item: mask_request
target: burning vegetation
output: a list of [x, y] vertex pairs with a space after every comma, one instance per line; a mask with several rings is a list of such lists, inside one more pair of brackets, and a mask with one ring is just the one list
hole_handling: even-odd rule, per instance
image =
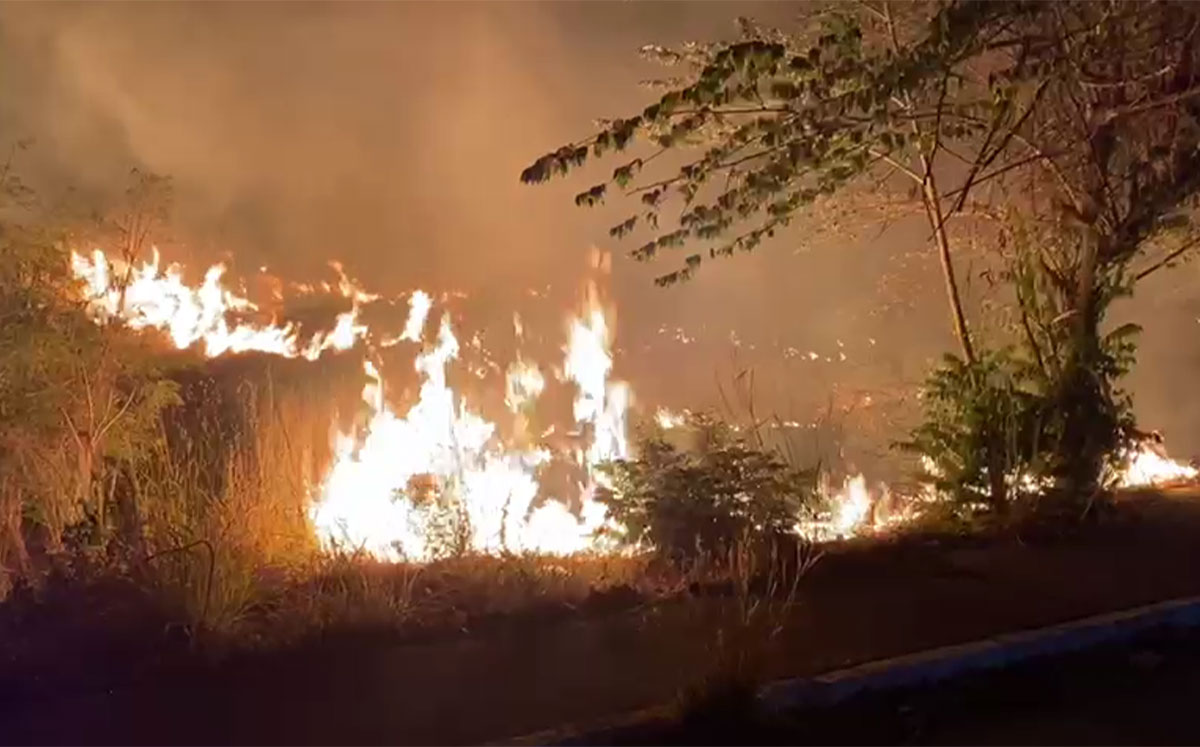
[[[538, 157], [520, 176], [529, 185], [566, 177], [592, 161], [630, 150], [609, 178], [575, 197], [590, 208], [617, 194], [638, 201], [610, 238], [650, 231], [632, 255], [642, 261], [696, 242], [714, 243], [657, 279], [663, 287], [685, 282], [713, 261], [767, 243], [794, 219], [878, 209], [881, 224], [908, 210], [925, 222], [929, 255], [938, 259], [956, 353], [933, 365], [914, 395], [914, 421], [888, 437], [909, 468], [911, 481], [873, 479], [871, 465], [799, 455], [792, 440], [819, 422], [762, 417], [745, 396], [741, 420], [638, 402], [636, 382], [621, 381], [609, 253], [594, 250], [569, 309], [555, 307], [551, 347], [533, 344], [530, 320], [514, 312], [503, 356], [461, 310], [465, 294], [433, 287], [387, 296], [330, 262], [334, 280], [302, 283], [166, 263], [154, 241], [170, 210], [169, 180], [138, 173], [126, 207], [91, 233], [27, 219], [26, 188], [4, 167], [0, 182], [8, 201], [0, 228], [0, 597], [58, 582], [118, 578], [199, 637], [278, 642], [337, 627], [466, 629], [465, 621], [553, 602], [574, 610], [654, 596], [690, 599], [714, 588], [730, 600], [717, 645], [743, 676], [744, 653], [777, 635], [804, 574], [824, 549], [921, 528], [1024, 528], [1030, 516], [1080, 523], [1122, 490], [1197, 484], [1200, 468], [1170, 459], [1159, 435], [1139, 432], [1122, 379], [1135, 363], [1137, 325], [1105, 326], [1111, 305], [1188, 252], [1200, 156], [1195, 9], [1167, 1], [1146, 14], [1096, 10], [1116, 4], [953, 2], [835, 9], [796, 36], [743, 23], [740, 41], [642, 49], [681, 74], [652, 83], [667, 93], [632, 117], [603, 120], [594, 134]], [[882, 410], [872, 392], [832, 392], [829, 408]], [[983, 292], [960, 287], [966, 246], [989, 284]], [[679, 172], [637, 181], [678, 154]], [[789, 346], [784, 357], [835, 360]]]
[[[261, 309], [222, 284], [223, 266], [209, 267], [200, 286], [188, 287], [178, 266], [161, 267], [157, 249], [149, 262], [131, 268], [94, 249], [89, 258], [72, 253], [72, 270], [83, 283], [89, 312], [99, 325], [115, 317], [135, 330], [159, 330], [179, 349], [197, 348], [212, 361], [250, 353], [300, 360], [292, 368], [299, 373], [309, 361], [317, 381], [323, 356], [359, 348], [365, 384], [355, 408], [329, 398], [331, 443], [319, 469], [305, 469], [302, 494], [317, 540], [330, 551], [365, 551], [379, 559], [421, 561], [469, 553], [527, 553], [561, 555], [651, 548], [662, 533], [630, 533], [627, 519], [613, 518], [611, 507], [635, 492], [655, 506], [664, 500], [664, 486], [633, 488], [621, 464], [634, 464], [627, 429], [631, 393], [627, 384], [609, 380], [613, 368], [611, 324], [595, 278], [586, 283], [579, 311], [566, 319], [563, 358], [550, 369], [556, 378], [574, 387], [573, 422], [551, 424], [536, 435], [528, 431], [547, 378], [538, 364], [517, 358], [504, 371], [505, 402], [512, 420], [510, 439], [449, 384], [447, 372], [459, 358], [460, 346], [449, 311], [437, 316], [434, 298], [420, 289], [407, 295], [408, 315], [400, 330], [373, 330], [361, 321], [364, 306], [379, 299], [342, 275], [334, 291], [351, 304], [328, 328], [303, 336], [295, 324], [251, 320]], [[894, 496], [885, 484], [871, 491], [863, 474], [847, 476], [839, 488], [828, 475], [812, 473], [811, 484], [783, 502], [770, 525], [812, 539], [843, 538], [896, 526], [915, 516], [922, 502], [936, 500], [932, 493]], [[737, 503], [759, 508], [774, 499], [754, 493], [753, 467], [738, 460], [759, 458], [768, 472], [789, 469], [761, 442], [749, 448], [744, 436], [706, 419], [658, 408], [653, 419], [662, 432], [690, 429], [700, 440], [682, 452], [668, 446], [671, 457], [699, 459], [679, 477], [700, 492], [684, 497], [684, 515], [706, 500], [729, 500], [729, 507], [714, 507], [715, 515], [738, 515]], [[1151, 486], [1195, 478], [1196, 469], [1173, 462], [1148, 441], [1129, 452], [1127, 467], [1115, 479], [1121, 487]], [[388, 400], [380, 360], [372, 351], [407, 344], [420, 383], [415, 401], [404, 410]], [[727, 448], [742, 449], [728, 486], [694, 480]], [[549, 494], [542, 484], [543, 477], [565, 472], [568, 476]], [[211, 401], [212, 395], [185, 389], [184, 400]], [[648, 471], [658, 479], [670, 474], [665, 464], [651, 464]], [[337, 411], [356, 413], [349, 426], [337, 425]], [[639, 459], [654, 452], [653, 439], [643, 442]], [[782, 499], [789, 491], [776, 486], [767, 492]], [[613, 462], [624, 479], [611, 484]], [[599, 270], [608, 259], [597, 254], [592, 265]], [[674, 544], [696, 541], [674, 536]]]
[[[306, 609], [316, 625], [345, 620], [409, 620], [423, 594], [444, 594], [416, 584], [412, 569], [479, 557], [538, 559], [588, 581], [568, 592], [571, 599], [615, 586], [662, 590], [679, 586], [644, 564], [655, 556], [679, 568], [745, 568], [734, 560], [747, 542], [823, 542], [896, 530], [935, 505], [985, 511], [986, 493], [950, 502], [955, 489], [933, 463], [914, 489], [870, 483], [864, 474], [833, 475], [784, 448], [797, 422], [772, 420], [729, 425], [707, 415], [637, 407], [630, 385], [614, 379], [614, 309], [603, 295], [609, 258], [596, 252], [574, 311], [563, 317], [558, 358], [534, 361], [521, 348], [527, 325], [514, 316], [512, 360], [497, 362], [475, 334], [465, 345], [456, 332], [455, 295], [415, 291], [389, 299], [361, 287], [333, 264], [338, 280], [319, 287], [272, 282], [265, 301], [233, 289], [222, 266], [209, 267], [195, 284], [150, 247], [144, 260], [24, 235], [9, 251], [28, 258], [9, 283], [27, 309], [26, 334], [49, 345], [13, 362], [9, 381], [36, 391], [44, 370], [68, 373], [41, 411], [13, 415], [25, 430], [10, 428], [8, 460], [22, 480], [9, 483], [4, 550], [6, 585], [34, 583], [44, 574], [121, 563], [186, 615], [192, 630], [233, 630], [264, 623], [256, 609]], [[1110, 483], [1124, 488], [1194, 480], [1197, 470], [1168, 459], [1159, 441], [1130, 445]], [[1042, 489], [1031, 475], [1008, 478], [1032, 496]], [[340, 602], [295, 595], [333, 593]]]

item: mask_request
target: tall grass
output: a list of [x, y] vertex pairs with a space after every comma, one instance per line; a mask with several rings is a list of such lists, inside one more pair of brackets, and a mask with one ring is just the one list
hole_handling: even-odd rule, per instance
[[677, 704], [680, 718], [685, 726], [702, 732], [757, 718], [757, 689], [770, 674], [769, 665], [776, 651], [777, 641], [799, 601], [800, 581], [822, 556], [817, 544], [801, 538], [784, 541], [779, 538], [764, 539], [745, 532], [724, 556], [713, 559], [715, 573], [724, 578], [727, 594], [718, 600], [716, 625], [698, 606], [712, 601], [698, 598], [694, 619], [701, 622], [699, 634], [708, 638], [710, 663], [704, 675], [681, 692]]
[[267, 585], [281, 583], [309, 564], [318, 548], [307, 511], [311, 493], [328, 458], [328, 410], [298, 397], [277, 397], [268, 382], [264, 387], [245, 386], [241, 390], [243, 411], [239, 429], [232, 431], [208, 412], [163, 439], [159, 451], [142, 463], [132, 480], [141, 521], [147, 577], [178, 610], [193, 631], [232, 633]]

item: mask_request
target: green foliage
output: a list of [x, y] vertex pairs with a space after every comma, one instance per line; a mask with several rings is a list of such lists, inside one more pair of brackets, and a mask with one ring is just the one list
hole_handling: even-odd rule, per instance
[[[1103, 336], [1081, 335], [1069, 312], [1070, 301], [1054, 283], [1032, 247], [1046, 247], [1019, 231], [1014, 232], [1018, 249], [1005, 274], [1017, 294], [1018, 318], [1008, 332], [1018, 343], [997, 350], [981, 352], [972, 364], [949, 355], [930, 375], [923, 390], [924, 420], [902, 447], [923, 457], [934, 488], [962, 504], [987, 504], [992, 510], [1004, 510], [1013, 499], [1052, 495], [1072, 501], [1090, 500], [1112, 474], [1133, 430], [1132, 400], [1117, 384], [1135, 362], [1137, 325], [1125, 324]], [[1120, 293], [1119, 285], [1100, 283], [1100, 305], [1093, 307], [1094, 323], [1099, 325], [1109, 301]]]
[[[763, 30], [742, 19], [743, 39], [736, 42], [687, 46], [677, 51], [651, 46], [642, 51], [661, 63], [688, 68], [689, 77], [662, 82], [668, 90], [638, 115], [608, 121], [593, 137], [543, 155], [521, 173], [521, 182], [533, 185], [570, 172], [588, 161], [641, 144], [658, 149], [615, 168], [611, 180], [576, 196], [576, 205], [595, 206], [611, 185], [640, 196], [646, 211], [622, 221], [610, 231], [616, 237], [627, 235], [638, 221], [657, 229], [661, 209], [672, 196], [681, 200], [678, 230], [660, 232], [632, 253], [637, 260], [652, 260], [662, 249], [679, 247], [690, 241], [717, 242], [706, 253], [711, 259], [751, 250], [791, 221], [795, 213], [885, 164], [897, 168], [917, 155], [936, 153], [939, 138], [949, 142], [996, 134], [1018, 126], [1023, 109], [1015, 104], [1021, 91], [1000, 85], [968, 86], [958, 68], [1015, 29], [1040, 6], [1036, 3], [990, 2], [954, 2], [937, 5], [922, 4], [906, 26], [920, 30], [912, 42], [899, 46], [894, 38], [899, 20], [886, 13], [892, 38], [868, 40], [865, 23], [876, 19], [851, 6], [834, 6], [798, 36]], [[685, 163], [676, 174], [636, 188], [633, 179], [659, 152], [702, 147], [702, 155]], [[683, 268], [658, 278], [663, 285], [690, 278], [704, 255], [690, 254]], [[730, 239], [726, 236], [734, 225], [758, 218], [757, 224]], [[1003, 78], [1008, 69], [1001, 67], [993, 78]]]
[[119, 477], [128, 465], [146, 457], [157, 441], [159, 413], [179, 401], [174, 384], [165, 378], [158, 363], [161, 350], [152, 340], [117, 323], [99, 324], [88, 315], [79, 281], [75, 280], [63, 236], [32, 221], [29, 226], [16, 220], [31, 214], [14, 208], [0, 224], [0, 472], [5, 477], [0, 485], [0, 589], [13, 574], [26, 574], [31, 567], [26, 538], [33, 536], [42, 550], [55, 554], [63, 549], [64, 534], [70, 526], [82, 529], [72, 534], [86, 545], [105, 546], [116, 527], [115, 494]]
[[698, 443], [691, 449], [682, 449], [668, 442], [661, 434], [653, 434], [640, 445], [638, 458], [614, 462], [605, 468], [611, 484], [598, 498], [607, 505], [611, 517], [625, 528], [620, 540], [629, 545], [648, 545], [672, 560], [694, 559], [699, 556], [724, 557], [746, 534], [768, 536], [793, 533], [798, 519], [815, 498], [815, 474], [791, 468], [775, 454], [752, 447], [722, 424], [705, 418], [697, 420]]
[[[939, 452], [986, 445], [991, 501], [1002, 506], [1008, 491], [1000, 471], [1044, 465], [1068, 493], [1093, 494], [1130, 424], [1128, 397], [1114, 386], [1133, 361], [1128, 328], [1101, 338], [1101, 324], [1110, 304], [1152, 272], [1172, 266], [1200, 246], [1192, 218], [1200, 190], [1200, 94], [1193, 80], [1200, 56], [1192, 31], [1200, 24], [1200, 6], [1189, 2], [954, 1], [944, 2], [831, 4], [795, 34], [764, 30], [742, 21], [743, 38], [735, 42], [644, 48], [645, 55], [682, 72], [653, 86], [665, 92], [637, 115], [606, 121], [594, 136], [541, 156], [520, 175], [529, 184], [566, 174], [613, 151], [641, 148], [609, 181], [581, 195], [581, 206], [599, 202], [587, 196], [619, 189], [641, 200], [640, 211], [610, 229], [615, 238], [642, 228], [655, 232], [630, 253], [639, 261], [702, 242], [710, 259], [752, 249], [827, 195], [850, 196], [852, 185], [885, 188], [893, 174], [907, 178], [932, 228], [963, 360], [935, 374], [932, 422], [944, 424], [923, 434], [924, 447]], [[966, 211], [971, 197], [983, 217], [1013, 209], [1037, 215], [1038, 236], [1009, 263], [1002, 289], [1014, 291], [1021, 363], [976, 358], [958, 285], [946, 223]], [[675, 173], [634, 185], [639, 172], [663, 152], [694, 149]], [[681, 267], [657, 279], [662, 286], [690, 278], [707, 258], [703, 250], [686, 252]], [[948, 479], [962, 487], [977, 482], [979, 458], [962, 454]], [[673, 199], [679, 206], [677, 226], [660, 225], [660, 213]], [[1164, 253], [1138, 270], [1133, 264], [1160, 247]], [[968, 419], [954, 428], [944, 421], [949, 411]], [[1036, 441], [1016, 449], [1010, 444], [1035, 434]], [[1044, 447], [1056, 450], [1052, 459], [1036, 456]]]
[[1014, 291], [1018, 316], [1012, 330], [1026, 354], [1030, 373], [1050, 399], [1054, 477], [1066, 493], [1087, 498], [1103, 488], [1104, 475], [1111, 474], [1133, 428], [1132, 398], [1118, 386], [1120, 381], [1132, 368], [1136, 360], [1135, 338], [1141, 327], [1127, 323], [1105, 334], [1100, 331], [1114, 301], [1130, 294], [1133, 286], [1123, 261], [1100, 262], [1090, 274], [1084, 272], [1089, 253], [1097, 249], [1094, 237], [1055, 230], [1036, 230], [1028, 222], [1013, 220], [1009, 225], [1006, 280]]
[[929, 375], [922, 392], [924, 420], [901, 447], [924, 457], [928, 477], [939, 492], [964, 505], [986, 504], [1001, 510], [1008, 498], [1038, 491], [1039, 477], [1046, 473], [1045, 461], [1050, 441], [1046, 437], [1049, 399], [1037, 388], [1026, 363], [1010, 349], [982, 352], [973, 364], [950, 355]]

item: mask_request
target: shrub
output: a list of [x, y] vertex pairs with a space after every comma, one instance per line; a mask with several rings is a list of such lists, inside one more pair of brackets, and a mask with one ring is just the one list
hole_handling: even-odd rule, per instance
[[815, 473], [794, 469], [773, 453], [752, 447], [727, 426], [702, 416], [695, 421], [696, 444], [690, 449], [679, 449], [658, 432], [643, 441], [638, 458], [614, 462], [604, 467], [610, 485], [600, 491], [599, 500], [607, 504], [610, 515], [623, 529], [619, 540], [627, 545], [653, 546], [661, 555], [673, 561], [727, 556], [747, 533], [769, 536], [793, 533], [800, 514], [815, 500]]
[[[921, 456], [934, 489], [963, 508], [981, 507], [1003, 514], [1014, 500], [1052, 496], [1073, 502], [1094, 498], [1095, 489], [1085, 488], [1112, 476], [1133, 427], [1130, 399], [1111, 384], [1125, 371], [1131, 344], [1126, 340], [1129, 330], [1123, 328], [1103, 339], [1103, 348], [1090, 367], [1074, 366], [1052, 378], [1013, 348], [982, 352], [972, 364], [949, 355], [930, 375], [922, 392], [924, 420], [900, 447]], [[1076, 435], [1081, 429], [1088, 433], [1084, 444]]]
[[973, 364], [948, 355], [941, 366], [932, 371], [922, 392], [924, 421], [915, 429], [910, 440], [899, 445], [923, 457], [930, 480], [938, 492], [963, 505], [984, 503], [1001, 511], [1011, 497], [1035, 487], [1037, 476], [1045, 471], [1039, 460], [1044, 456], [1040, 443], [1048, 398], [1030, 388], [1022, 363], [1009, 349], [983, 352]]

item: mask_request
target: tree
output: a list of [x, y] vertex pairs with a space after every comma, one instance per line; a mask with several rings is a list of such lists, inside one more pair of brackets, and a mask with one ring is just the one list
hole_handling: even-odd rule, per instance
[[[1106, 305], [1131, 290], [1134, 282], [1184, 256], [1195, 245], [1187, 218], [1200, 176], [1195, 34], [1200, 8], [1190, 3], [999, 1], [952, 0], [944, 3], [864, 3], [827, 7], [797, 36], [745, 25], [743, 40], [670, 50], [650, 46], [645, 52], [688, 72], [640, 114], [607, 122], [595, 135], [544, 155], [522, 172], [522, 182], [538, 184], [612, 152], [654, 146], [614, 169], [611, 179], [576, 196], [577, 205], [601, 203], [613, 187], [640, 198], [644, 208], [610, 230], [616, 238], [648, 225], [654, 236], [631, 253], [639, 260], [654, 259], [662, 250], [708, 241], [707, 259], [752, 249], [824, 198], [858, 197], [863, 186], [906, 180], [915, 190], [942, 267], [951, 321], [969, 372], [979, 359], [955, 273], [952, 219], [976, 214], [996, 218], [1009, 205], [1033, 215], [1036, 241], [1022, 272], [1038, 274], [1042, 308], [1059, 308], [1062, 316], [1046, 320], [1043, 337], [1023, 335], [1064, 417], [1056, 441], [1057, 475], [1071, 491], [1094, 493], [1118, 428], [1096, 437], [1097, 417], [1117, 409], [1099, 327]], [[676, 173], [636, 184], [635, 179], [663, 153], [699, 149]], [[698, 251], [657, 281], [665, 285], [689, 278], [707, 257]], [[660, 212], [673, 195], [683, 203], [675, 228], [659, 230]], [[1131, 266], [1163, 242], [1171, 245], [1158, 260], [1137, 271]], [[1028, 311], [1033, 297], [1023, 290], [1016, 302]], [[1002, 220], [995, 222], [995, 239], [1012, 230]], [[1005, 481], [992, 474], [998, 492]], [[993, 474], [1001, 462], [989, 458]]]
[[92, 539], [104, 543], [112, 524], [111, 504], [122, 465], [144, 453], [156, 437], [159, 411], [175, 401], [175, 386], [162, 377], [155, 362], [155, 348], [145, 336], [116, 323], [100, 325], [88, 316], [80, 281], [74, 277], [64, 233], [38, 224], [37, 215], [10, 202], [7, 219], [0, 221], [0, 505], [0, 558], [4, 577], [29, 571], [29, 552], [24, 538], [33, 527], [47, 552], [61, 550], [64, 529], [82, 522], [92, 524]]
[[[613, 121], [591, 137], [542, 156], [521, 174], [522, 181], [534, 184], [565, 173], [589, 160], [643, 141], [657, 149], [616, 167], [611, 179], [576, 196], [577, 205], [601, 203], [613, 185], [639, 197], [647, 209], [612, 228], [611, 235], [621, 238], [643, 224], [658, 232], [660, 212], [674, 193], [683, 203], [677, 229], [659, 233], [632, 252], [635, 259], [652, 260], [662, 249], [681, 247], [693, 241], [720, 241], [706, 252], [711, 259], [753, 249], [819, 199], [900, 177], [914, 186], [941, 263], [953, 326], [967, 360], [975, 356], [954, 265], [948, 221], [968, 208], [975, 183], [968, 179], [954, 190], [940, 191], [943, 161], [983, 162], [1023, 124], [1026, 111], [1015, 101], [1001, 98], [968, 69], [986, 51], [1011, 37], [1001, 26], [1012, 16], [1028, 12], [1024, 3], [905, 4], [903, 18], [889, 5], [832, 6], [814, 19], [815, 32], [793, 37], [744, 24], [744, 41], [688, 47], [681, 51], [650, 47], [643, 51], [667, 63], [686, 65], [690, 75], [638, 115]], [[634, 186], [634, 180], [649, 163], [669, 150], [705, 145], [704, 155], [687, 161], [676, 174]], [[687, 255], [683, 267], [658, 278], [663, 286], [689, 278], [703, 261], [703, 253]], [[727, 239], [730, 229], [754, 220], [758, 224]], [[960, 150], [971, 145], [976, 149], [972, 158]]]
[[[1048, 377], [1056, 381], [1056, 398], [1063, 416], [1060, 452], [1077, 456], [1064, 461], [1057, 472], [1073, 492], [1090, 494], [1096, 491], [1106, 455], [1115, 448], [1112, 347], [1136, 330], [1126, 327], [1104, 337], [1099, 324], [1113, 300], [1132, 293], [1137, 282], [1183, 256], [1197, 242], [1191, 218], [1200, 181], [1200, 48], [1193, 37], [1200, 27], [1200, 8], [1190, 3], [1052, 3], [1041, 24], [1044, 42], [1028, 62], [1050, 93], [1031, 119], [1022, 155], [1038, 159], [1050, 216], [1033, 234], [1031, 265], [1046, 279], [1042, 295], [1059, 312], [1036, 345]], [[1021, 302], [1028, 308], [1033, 297], [1026, 292]]]

